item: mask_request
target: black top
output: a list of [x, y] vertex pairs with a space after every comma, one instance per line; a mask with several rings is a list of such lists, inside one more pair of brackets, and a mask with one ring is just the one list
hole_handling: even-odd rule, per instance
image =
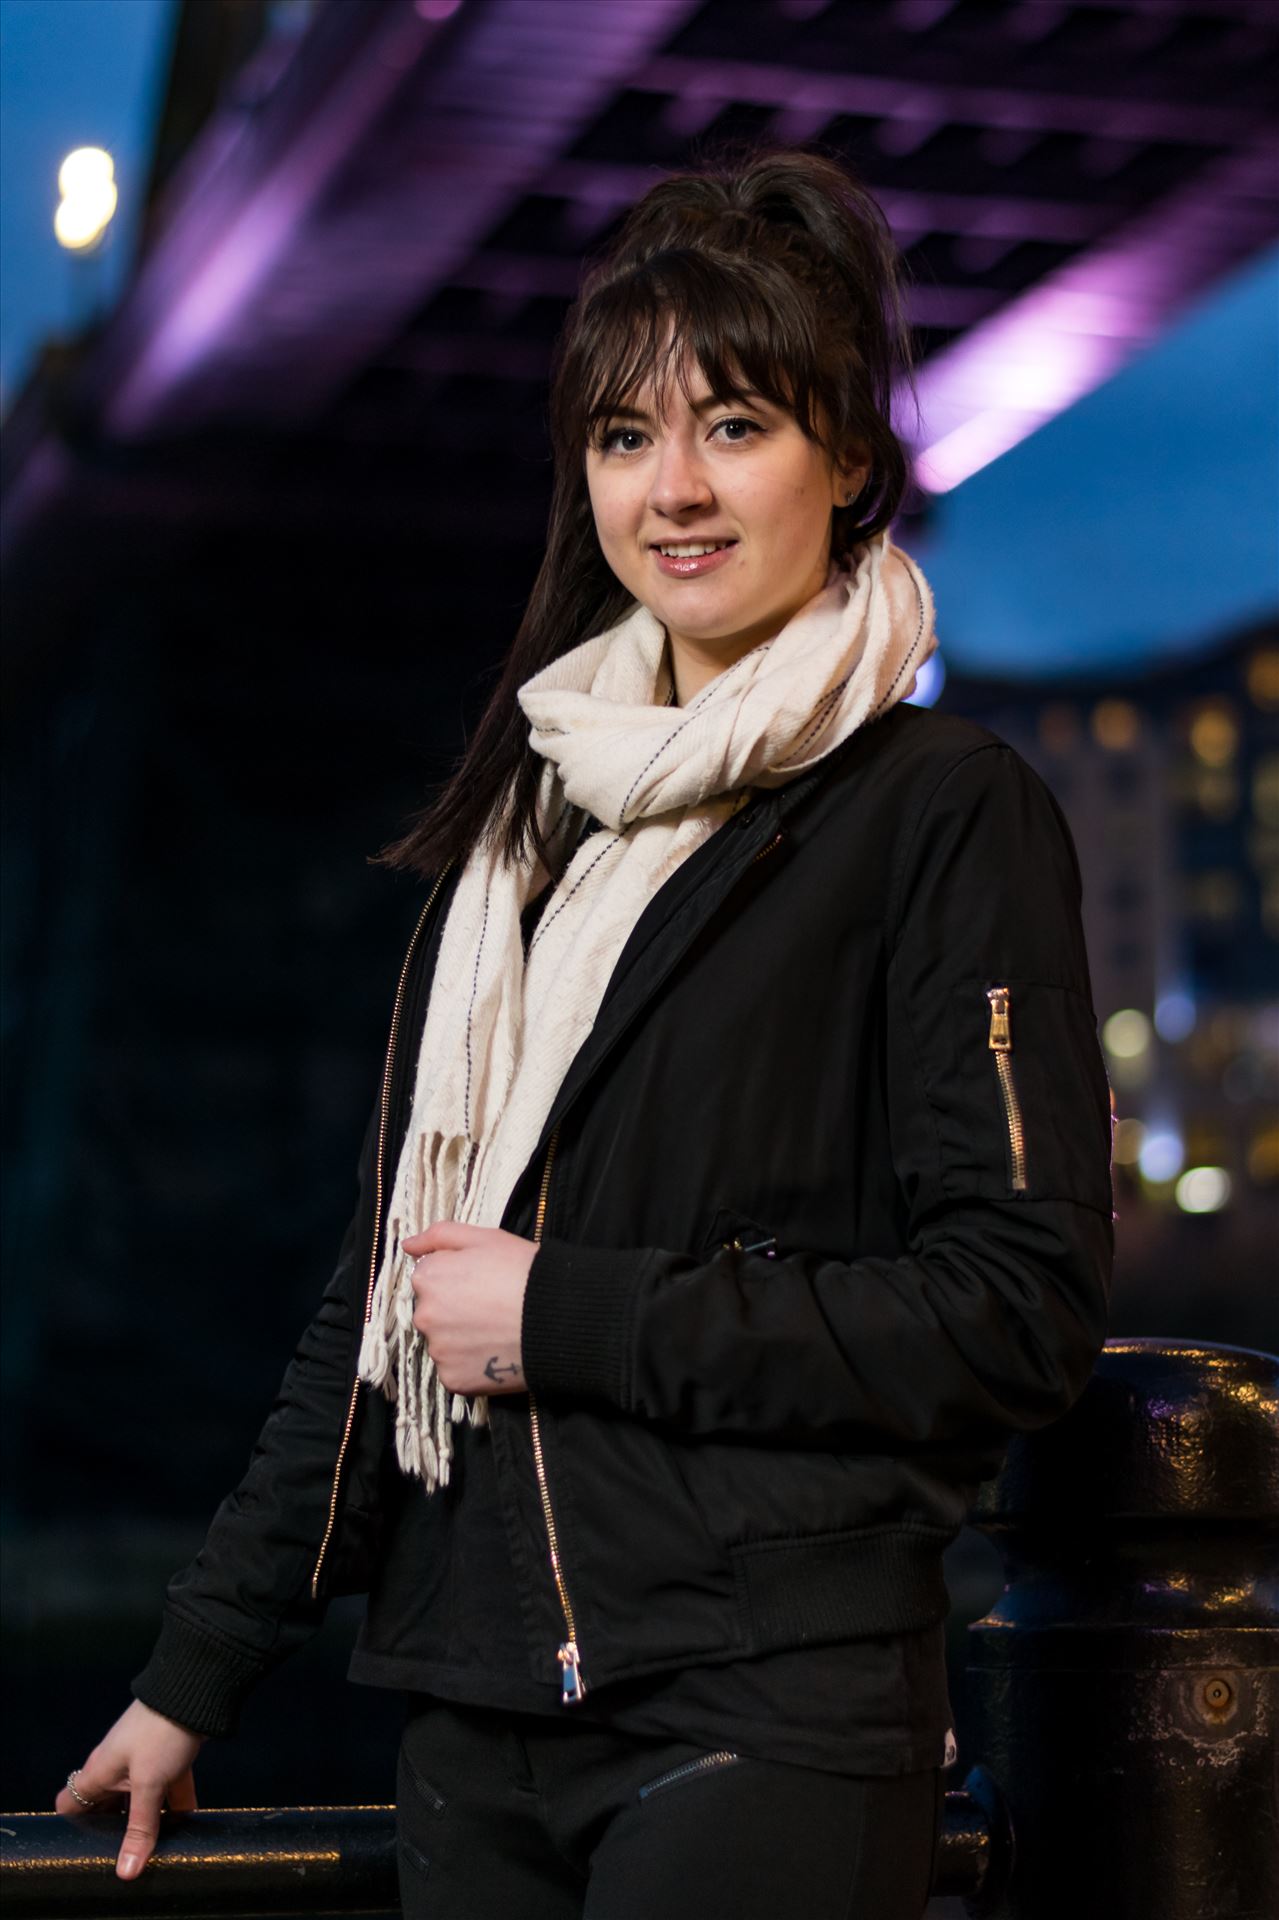
[[891, 1775], [948, 1764], [955, 1752], [947, 1737], [954, 1721], [945, 1682], [944, 1625], [769, 1654], [592, 1687], [588, 1661], [584, 1665], [585, 1697], [565, 1707], [558, 1684], [530, 1678], [528, 1645], [499, 1501], [490, 1430], [464, 1424], [454, 1427], [455, 1449], [448, 1486], [428, 1495], [419, 1482], [404, 1475], [378, 1572], [380, 1610], [407, 1625], [395, 1655], [353, 1652], [350, 1679], [502, 1710], [587, 1721], [629, 1733], [691, 1740], [705, 1746], [837, 1772]]
[[[500, 1506], [490, 1430], [465, 1423], [453, 1427], [454, 1454], [449, 1485], [428, 1496], [416, 1481], [403, 1476], [379, 1581], [383, 1608], [416, 1626], [393, 1658], [365, 1659], [357, 1647], [349, 1670], [352, 1680], [434, 1695], [451, 1701], [550, 1716], [565, 1714], [626, 1733], [672, 1737], [827, 1770], [890, 1775], [945, 1764], [954, 1756], [947, 1737], [953, 1718], [944, 1680], [944, 1625], [666, 1673], [592, 1689], [587, 1666], [585, 1698], [566, 1708], [558, 1686], [531, 1679], [525, 1630]], [[521, 916], [525, 949], [554, 888], [548, 884]], [[601, 825], [593, 816], [583, 815], [581, 839]], [[903, 1705], [911, 1702], [909, 1728], [903, 1735]]]
[[[413, 1064], [449, 906], [436, 877], [442, 909], [410, 950], [359, 1159], [359, 1194], [330, 1279], [297, 1343], [239, 1486], [220, 1504], [199, 1553], [169, 1581], [159, 1639], [132, 1689], [152, 1709], [204, 1735], [232, 1733], [248, 1691], [315, 1634], [331, 1597], [369, 1594], [354, 1671], [367, 1682], [491, 1698], [548, 1697], [548, 1730], [571, 1731], [574, 1713], [672, 1713], [713, 1741], [721, 1710], [758, 1729], [764, 1688], [767, 1750], [845, 1747], [845, 1765], [892, 1772], [943, 1752], [944, 1648], [944, 1555], [1015, 1435], [1045, 1428], [1082, 1395], [1106, 1339], [1113, 1258], [1110, 1097], [1089, 983], [1075, 849], [1053, 796], [1013, 749], [968, 721], [899, 704], [794, 779], [751, 798], [669, 878], [557, 1095], [542, 1141], [507, 1200], [502, 1227], [538, 1243], [521, 1309], [521, 1352], [547, 1469], [539, 1474], [528, 1396], [497, 1393], [449, 1484], [430, 1497], [396, 1466], [391, 1401], [350, 1387], [386, 1191], [411, 1123]], [[558, 1654], [571, 1598], [588, 1698], [561, 1709]], [[548, 1553], [550, 1486], [563, 1559], [558, 1582]], [[515, 1602], [524, 1644], [507, 1638]], [[728, 1708], [700, 1697], [729, 1685]]]

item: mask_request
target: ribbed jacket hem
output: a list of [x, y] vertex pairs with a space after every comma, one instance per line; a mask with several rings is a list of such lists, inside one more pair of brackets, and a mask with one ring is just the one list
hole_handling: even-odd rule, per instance
[[130, 1682], [133, 1695], [155, 1711], [198, 1734], [216, 1736], [235, 1733], [243, 1700], [266, 1667], [262, 1660], [205, 1633], [174, 1612], [165, 1611], [158, 1639], [146, 1667]]
[[951, 1527], [909, 1521], [884, 1523], [815, 1534], [740, 1542], [729, 1548], [742, 1633], [747, 1646], [760, 1650], [916, 1631], [944, 1621], [950, 1607], [942, 1556], [957, 1530]]
[[595, 1248], [552, 1238], [542, 1239], [530, 1268], [524, 1301], [521, 1338], [524, 1374], [532, 1392], [597, 1395], [626, 1410], [631, 1384], [631, 1339], [635, 1302], [646, 1264], [644, 1255], [633, 1250]]

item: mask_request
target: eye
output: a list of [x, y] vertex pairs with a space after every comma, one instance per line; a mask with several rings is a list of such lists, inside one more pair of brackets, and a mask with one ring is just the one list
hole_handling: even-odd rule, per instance
[[[644, 437], [640, 429], [624, 426], [602, 430], [596, 444], [601, 453], [612, 451], [619, 440], [625, 438], [635, 441], [642, 441]], [[622, 452], [632, 452], [637, 449], [633, 446], [627, 446], [616, 449]]]
[[744, 429], [745, 433], [728, 435], [729, 444], [740, 444], [757, 434], [761, 433], [765, 430], [755, 421], [745, 417], [733, 416], [717, 422], [713, 431], [718, 432], [722, 429]]

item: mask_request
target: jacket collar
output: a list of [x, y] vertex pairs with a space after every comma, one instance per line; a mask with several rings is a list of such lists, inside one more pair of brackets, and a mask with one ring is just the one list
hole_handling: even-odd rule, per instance
[[847, 758], [847, 750], [872, 730], [866, 727], [849, 736], [807, 772], [780, 787], [757, 789], [748, 804], [699, 846], [653, 897], [640, 915], [617, 960], [591, 1031], [574, 1057], [546, 1117], [539, 1141], [508, 1201], [506, 1217], [512, 1216], [530, 1178], [538, 1176], [552, 1132], [616, 1045], [644, 1009], [754, 859], [783, 828], [784, 819]]
[[[633, 927], [611, 974], [593, 1028], [573, 1059], [549, 1110], [537, 1145], [508, 1200], [503, 1223], [516, 1213], [529, 1181], [537, 1179], [553, 1131], [617, 1043], [635, 1021], [752, 862], [783, 828], [786, 817], [875, 731], [876, 723], [855, 731], [807, 772], [777, 788], [758, 788], [748, 803], [696, 849], [649, 901]], [[438, 936], [460, 869], [455, 866], [436, 898], [430, 935], [423, 926], [419, 940], [420, 965], [427, 966], [427, 953], [438, 953]], [[429, 978], [422, 985], [429, 997]]]

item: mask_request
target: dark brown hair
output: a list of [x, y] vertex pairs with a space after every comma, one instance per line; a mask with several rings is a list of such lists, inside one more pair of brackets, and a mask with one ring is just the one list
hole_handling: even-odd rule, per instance
[[557, 865], [536, 818], [536, 796], [545, 761], [531, 746], [517, 690], [553, 659], [620, 621], [635, 603], [603, 558], [594, 527], [585, 469], [586, 446], [621, 403], [652, 378], [661, 402], [673, 374], [683, 385], [698, 367], [717, 400], [732, 402], [749, 387], [792, 412], [804, 432], [836, 454], [853, 445], [870, 468], [860, 494], [832, 515], [832, 553], [842, 556], [893, 522], [909, 481], [907, 454], [891, 423], [891, 399], [899, 382], [913, 393], [912, 350], [904, 309], [902, 261], [881, 207], [844, 165], [815, 151], [756, 147], [724, 151], [695, 170], [664, 177], [637, 202], [604, 253], [588, 263], [553, 356], [549, 411], [554, 477], [546, 550], [522, 620], [481, 719], [454, 770], [408, 832], [375, 857], [380, 863], [429, 876], [492, 833], [511, 862], [535, 852], [554, 873]]

